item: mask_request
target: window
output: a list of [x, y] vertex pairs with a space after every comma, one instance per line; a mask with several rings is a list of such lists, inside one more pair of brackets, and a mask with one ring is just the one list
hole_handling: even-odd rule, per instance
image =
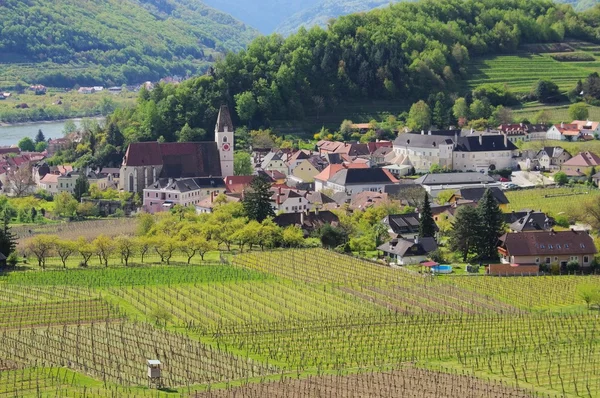
[[538, 265], [540, 261], [540, 260], [539, 256], [538, 259], [537, 257], [535, 261]]
[[225, 135], [223, 138], [223, 143], [226, 143], [227, 142], [227, 138]]
[[558, 257], [555, 256], [554, 259], [554, 261], [558, 261]]
[[560, 244], [557, 244], [556, 247], [558, 249], [562, 248], [561, 247]]
[[548, 246], [549, 249], [553, 249], [553, 247], [550, 243]]
[[584, 256], [583, 258], [583, 262], [586, 263], [590, 262], [589, 261], [589, 257], [588, 256]]
[[550, 257], [546, 257], [545, 262], [546, 264], [550, 264], [551, 260]]

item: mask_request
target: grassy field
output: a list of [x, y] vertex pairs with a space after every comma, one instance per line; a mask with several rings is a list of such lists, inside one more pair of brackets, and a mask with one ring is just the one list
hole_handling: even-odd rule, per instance
[[[538, 114], [543, 111], [547, 114], [553, 124], [558, 124], [562, 122], [571, 122], [568, 110], [570, 103], [555, 105], [549, 105], [541, 104], [538, 102], [530, 102], [518, 108], [513, 108], [513, 116], [515, 121], [527, 120], [534, 123]], [[588, 105], [589, 117], [590, 120], [600, 120], [600, 107]]]
[[[589, 311], [577, 292], [580, 285], [591, 284], [600, 288], [599, 276], [504, 278], [478, 276], [430, 277], [319, 249], [246, 252], [235, 256], [230, 264], [163, 265], [39, 271], [15, 271], [0, 275], [0, 332], [4, 338], [0, 350], [0, 397], [24, 396], [126, 397], [203, 397], [312, 396], [369, 397], [405, 396], [424, 397], [520, 397], [597, 396], [600, 392], [600, 375], [591, 371], [600, 359], [596, 310]], [[163, 390], [148, 390], [144, 361], [157, 357], [163, 364]]]
[[505, 192], [506, 195], [510, 202], [507, 209], [509, 211], [518, 211], [526, 209], [533, 210], [540, 210], [555, 216], [566, 213], [580, 207], [573, 207], [565, 206], [565, 203], [579, 203], [592, 200], [598, 200], [600, 197], [600, 190], [582, 186], [576, 186], [572, 188], [538, 188], [526, 190], [512, 191]]

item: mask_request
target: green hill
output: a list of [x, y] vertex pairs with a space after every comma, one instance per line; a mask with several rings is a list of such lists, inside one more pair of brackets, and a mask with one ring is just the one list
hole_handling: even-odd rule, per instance
[[[214, 74], [191, 80], [177, 87], [166, 87], [160, 92], [153, 91], [147, 101], [143, 101], [132, 115], [120, 115], [121, 126], [132, 139], [156, 139], [166, 131], [179, 131], [186, 123], [192, 128], [209, 129], [214, 123], [219, 104], [226, 101], [236, 112], [241, 122], [253, 127], [268, 126], [275, 120], [290, 120], [301, 121], [313, 115], [320, 117], [338, 112], [343, 106], [353, 102], [388, 101], [399, 104], [408, 104], [441, 92], [445, 95], [463, 94], [471, 60], [481, 56], [515, 53], [522, 44], [559, 42], [566, 39], [594, 42], [600, 30], [596, 11], [580, 14], [574, 12], [571, 7], [558, 6], [546, 0], [429, 0], [413, 3], [398, 3], [366, 13], [354, 14], [338, 18], [328, 29], [301, 30], [285, 39], [277, 35], [259, 37], [250, 44], [247, 50], [232, 54], [216, 64]], [[480, 72], [485, 73], [486, 65], [481, 65]], [[395, 115], [403, 111], [398, 104]]]
[[19, 81], [45, 84], [50, 86], [71, 87], [76, 84], [82, 85], [103, 84], [117, 85], [158, 79], [164, 76], [194, 74], [201, 72], [218, 56], [227, 51], [237, 51], [245, 47], [258, 33], [232, 17], [209, 7], [197, 0], [97, 0], [93, 1], [63, 0], [46, 1], [40, 0], [5, 0], [0, 3], [0, 61], [0, 87], [9, 87]]

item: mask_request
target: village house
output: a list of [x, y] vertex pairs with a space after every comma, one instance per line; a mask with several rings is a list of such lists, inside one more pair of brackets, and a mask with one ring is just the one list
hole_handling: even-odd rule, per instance
[[498, 130], [501, 134], [506, 135], [510, 142], [515, 143], [518, 141], [528, 142], [529, 141], [544, 140], [548, 129], [548, 126], [541, 124], [517, 123], [519, 124], [503, 124], [498, 126]]
[[229, 176], [224, 179], [226, 188], [228, 193], [237, 194], [242, 194], [250, 185], [252, 181], [257, 176], [252, 175], [248, 176]]
[[514, 212], [505, 215], [505, 220], [509, 226], [509, 230], [512, 232], [522, 232], [545, 231], [551, 230], [555, 224], [555, 220], [542, 212], [527, 211], [518, 213]]
[[468, 188], [482, 187], [483, 188], [500, 187], [501, 183], [495, 180], [490, 176], [484, 173], [472, 172], [466, 172], [464, 173], [451, 173], [427, 174], [415, 180], [415, 184], [421, 185], [428, 193], [434, 197], [437, 197], [438, 193], [445, 190], [456, 190]]
[[546, 265], [557, 264], [565, 270], [569, 261], [576, 261], [580, 266], [589, 267], [592, 263], [597, 252], [593, 239], [587, 232], [575, 231], [552, 231], [508, 233], [500, 237], [498, 250], [502, 263], [508, 264], [531, 265]]
[[318, 151], [321, 156], [328, 153], [334, 153], [347, 155], [351, 157], [366, 156], [367, 158], [370, 154], [369, 148], [367, 144], [355, 143], [348, 143], [336, 141], [328, 141], [322, 140], [317, 142], [316, 146]]
[[200, 203], [203, 199], [223, 193], [226, 191], [224, 180], [220, 178], [213, 178], [209, 177], [207, 178], [159, 179], [155, 182], [147, 187], [143, 191], [143, 207], [146, 212], [153, 213], [168, 210], [177, 205], [185, 207], [194, 206]]
[[561, 147], [544, 147], [537, 153], [534, 159], [537, 161], [538, 165], [541, 170], [545, 170], [554, 171], [559, 170], [563, 163], [572, 158], [569, 152]]
[[305, 237], [309, 237], [314, 232], [326, 225], [331, 225], [335, 227], [339, 225], [339, 219], [337, 215], [330, 211], [319, 211], [318, 209], [314, 211], [305, 211], [293, 213], [279, 214], [273, 218], [273, 222], [282, 228], [286, 228], [290, 226], [296, 226], [302, 229]]
[[312, 205], [313, 209], [318, 210], [331, 210], [339, 208], [338, 203], [332, 198], [328, 196], [321, 192], [311, 191], [306, 196], [308, 200]]
[[391, 264], [404, 265], [409, 265], [418, 264], [427, 260], [429, 254], [438, 249], [438, 244], [434, 238], [417, 238], [411, 239], [395, 238], [379, 247], [376, 249], [382, 251], [387, 262]]
[[43, 190], [52, 195], [55, 195], [59, 193], [58, 186], [58, 178], [61, 176], [58, 174], [49, 173], [39, 180], [38, 187]]
[[260, 168], [265, 171], [270, 171], [272, 170], [277, 171], [287, 177], [288, 172], [287, 159], [287, 154], [278, 150], [277, 152], [269, 152], [263, 159], [261, 163]]
[[305, 160], [310, 158], [313, 154], [311, 151], [307, 150], [300, 150], [293, 152], [288, 158], [287, 163], [286, 161], [288, 168], [288, 175], [292, 174], [293, 169]]
[[570, 159], [561, 164], [560, 170], [564, 172], [567, 176], [574, 177], [584, 177], [590, 174], [590, 173], [594, 167], [596, 171], [600, 170], [600, 157], [595, 154], [591, 152], [585, 151], [587, 152], [581, 152]]
[[315, 155], [311, 155], [311, 156], [299, 162], [296, 162], [296, 166], [292, 168], [290, 166], [290, 172], [289, 176], [300, 182], [314, 182], [314, 178], [321, 172], [329, 165], [322, 157]]
[[272, 195], [270, 199], [271, 205], [275, 213], [290, 213], [303, 212], [311, 209], [313, 207], [307, 198], [307, 194], [291, 189], [285, 189], [281, 187], [278, 187], [271, 190]]
[[46, 87], [40, 84], [36, 84], [38, 85], [31, 85], [29, 88], [29, 90], [34, 92], [35, 95], [45, 95], [47, 90]]
[[217, 198], [220, 197], [224, 198], [225, 203], [239, 202], [242, 200], [241, 196], [226, 193], [223, 195], [211, 194], [210, 196], [205, 198], [195, 205], [196, 213], [197, 214], [213, 213], [214, 209], [218, 204]]
[[[419, 221], [420, 217], [419, 213], [414, 212], [412, 213], [388, 215], [381, 222], [388, 228], [388, 232], [394, 236], [406, 239], [414, 239], [418, 238], [419, 232]], [[438, 232], [438, 228], [435, 224], [435, 231]]]
[[551, 126], [546, 133], [546, 140], [558, 140], [562, 141], [569, 140], [574, 141], [578, 140], [582, 136], [579, 125], [575, 124], [568, 124], [562, 123]]
[[330, 189], [335, 192], [346, 192], [351, 195], [364, 191], [381, 192], [385, 185], [394, 184], [399, 181], [387, 171], [380, 168], [343, 168], [326, 180], [320, 180], [319, 176], [315, 177], [315, 189], [321, 191], [324, 189]]
[[368, 165], [359, 163], [355, 164], [335, 163], [331, 163], [331, 156], [330, 158], [329, 165], [322, 171], [314, 177], [315, 185], [315, 190], [319, 191], [323, 190], [326, 181], [327, 181], [340, 171], [347, 168], [368, 168]]
[[449, 199], [448, 202], [451, 204], [463, 204], [469, 202], [474, 203], [478, 203], [483, 197], [486, 191], [489, 190], [499, 206], [503, 211], [506, 210], [509, 200], [501, 189], [497, 187], [491, 187], [487, 188], [479, 187], [471, 187], [457, 190]]
[[380, 167], [389, 164], [387, 159], [388, 159], [390, 154], [394, 154], [394, 150], [392, 146], [383, 146], [376, 149], [371, 155], [371, 163], [376, 167]]
[[351, 210], [365, 210], [371, 207], [377, 206], [390, 201], [388, 193], [381, 192], [363, 191], [351, 195], [349, 206]]
[[570, 123], [578, 126], [577, 127], [583, 136], [588, 136], [593, 138], [598, 135], [600, 135], [600, 123], [598, 122], [586, 120], [585, 121], [581, 120], [575, 120]]

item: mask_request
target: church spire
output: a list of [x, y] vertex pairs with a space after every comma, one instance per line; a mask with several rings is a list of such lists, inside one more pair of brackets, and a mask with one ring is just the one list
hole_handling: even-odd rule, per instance
[[233, 125], [230, 113], [227, 105], [222, 105], [219, 112], [215, 129], [215, 132], [233, 132]]

